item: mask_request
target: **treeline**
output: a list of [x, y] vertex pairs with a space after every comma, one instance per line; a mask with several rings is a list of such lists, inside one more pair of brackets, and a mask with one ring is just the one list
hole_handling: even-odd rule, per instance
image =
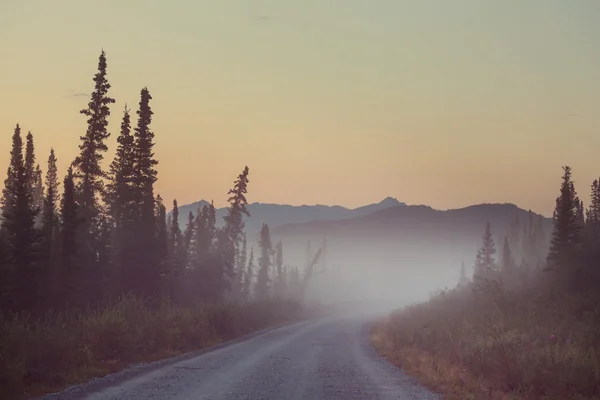
[[556, 200], [551, 236], [545, 233], [543, 220], [530, 214], [526, 221], [515, 221], [498, 249], [493, 239], [492, 226], [486, 224], [481, 246], [476, 255], [472, 278], [468, 277], [463, 264], [456, 289], [440, 291], [427, 302], [394, 312], [388, 321], [373, 330], [373, 341], [382, 353], [416, 377], [451, 398], [528, 399], [597, 399], [600, 392], [600, 277], [600, 191], [598, 178], [592, 183], [591, 198], [587, 210], [577, 194], [569, 166], [564, 168], [560, 193]]
[[152, 128], [152, 96], [147, 88], [141, 89], [136, 122], [129, 108], [124, 108], [117, 140], [116, 155], [106, 170], [103, 166], [109, 136], [108, 121], [115, 100], [109, 95], [106, 54], [102, 51], [94, 79], [94, 88], [86, 108], [79, 112], [87, 118], [87, 131], [80, 137], [79, 154], [68, 166], [64, 177], [59, 177], [56, 150], [50, 151], [44, 173], [37, 160], [32, 132], [25, 134], [17, 123], [13, 133], [10, 159], [0, 205], [0, 398], [18, 398], [45, 393], [123, 368], [132, 363], [154, 360], [207, 346], [260, 329], [305, 318], [315, 311], [302, 303], [303, 295], [321, 251], [315, 253], [304, 271], [284, 265], [283, 245], [272, 242], [268, 226], [263, 224], [258, 248], [246, 247], [244, 217], [249, 216], [246, 199], [250, 171], [246, 166], [235, 180], [228, 194], [228, 210], [221, 225], [217, 226], [214, 205], [207, 206], [190, 215], [188, 224], [183, 230], [179, 227], [177, 200], [169, 215], [162, 197], [155, 192], [158, 162], [154, 153], [155, 135]]
[[17, 123], [12, 138], [10, 160], [1, 200], [0, 243], [0, 307], [2, 311], [42, 315], [48, 311], [102, 306], [112, 304], [125, 294], [131, 294], [155, 305], [166, 298], [179, 304], [189, 304], [193, 302], [246, 301], [274, 296], [298, 298], [301, 292], [302, 280], [298, 268], [283, 268], [283, 250], [281, 244], [272, 245], [268, 226], [263, 226], [259, 249], [246, 249], [243, 217], [248, 215], [246, 198], [249, 170], [247, 166], [235, 181], [228, 198], [229, 206], [222, 227], [216, 228], [214, 205], [208, 206], [189, 216], [189, 222], [183, 233], [179, 226], [177, 202], [173, 200], [173, 210], [168, 219], [162, 197], [155, 194], [158, 162], [154, 154], [155, 135], [152, 129], [152, 97], [147, 87], [141, 90], [135, 123], [127, 106], [123, 111], [114, 159], [106, 171], [102, 166], [109, 136], [108, 121], [114, 99], [110, 97], [105, 51], [99, 57], [98, 70], [93, 79], [94, 88], [87, 107], [79, 112], [87, 118], [87, 132], [80, 137], [79, 154], [70, 164], [63, 180], [58, 177], [57, 156], [53, 148], [49, 154], [45, 175], [36, 160], [34, 137], [29, 131], [24, 142], [21, 128]]
[[[551, 237], [547, 237], [544, 228], [543, 217], [539, 216], [536, 222], [530, 211], [527, 221], [520, 226], [518, 218], [511, 225], [509, 234], [505, 238], [497, 258], [497, 250], [492, 235], [490, 223], [486, 225], [481, 248], [477, 253], [473, 276], [473, 289], [477, 291], [488, 291], [514, 288], [527, 282], [531, 279], [551, 283], [553, 290], [564, 290], [572, 292], [580, 292], [589, 287], [590, 282], [596, 282], [600, 274], [600, 191], [597, 179], [592, 183], [590, 205], [586, 210], [575, 189], [570, 167], [566, 166], [563, 174], [560, 194], [557, 198], [553, 218], [554, 224]], [[459, 285], [465, 286], [466, 281], [461, 274]], [[515, 262], [520, 257], [521, 263]]]

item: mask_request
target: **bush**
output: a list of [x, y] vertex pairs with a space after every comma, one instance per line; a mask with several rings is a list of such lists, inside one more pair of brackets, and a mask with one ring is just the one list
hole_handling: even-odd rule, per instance
[[599, 399], [600, 387], [600, 317], [597, 295], [558, 293], [546, 290], [539, 285], [532, 284], [518, 290], [477, 296], [468, 288], [442, 292], [427, 302], [393, 313], [387, 323], [377, 327], [374, 333], [374, 343], [386, 356], [433, 386], [457, 398]]
[[58, 390], [66, 386], [119, 370], [132, 363], [154, 360], [213, 345], [223, 341], [274, 325], [295, 321], [304, 317], [303, 308], [296, 303], [270, 301], [246, 304], [199, 305], [191, 307], [181, 307], [165, 301], [158, 309], [149, 308], [143, 301], [133, 298], [125, 298], [113, 306], [100, 310], [47, 315], [44, 319], [36, 320], [16, 315], [0, 315], [0, 398], [15, 398], [37, 395]]

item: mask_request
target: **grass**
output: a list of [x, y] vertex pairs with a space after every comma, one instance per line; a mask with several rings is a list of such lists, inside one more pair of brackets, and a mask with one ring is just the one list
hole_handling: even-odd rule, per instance
[[549, 400], [600, 399], [600, 306], [597, 293], [558, 296], [531, 283], [514, 290], [493, 295], [476, 295], [468, 288], [442, 292], [431, 298], [428, 302], [412, 306], [392, 313], [387, 320], [374, 327], [371, 336], [373, 344], [385, 357], [425, 384], [451, 399], [545, 399]]
[[306, 311], [297, 303], [289, 301], [271, 301], [241, 305], [200, 305], [192, 307], [180, 307], [165, 302], [159, 309], [150, 309], [141, 301], [129, 297], [107, 309], [83, 313], [48, 314], [44, 320], [36, 320], [15, 316], [0, 316], [0, 399], [20, 399], [57, 391], [66, 387], [117, 371], [135, 363], [153, 361], [203, 348], [272, 326], [296, 321], [306, 317]]

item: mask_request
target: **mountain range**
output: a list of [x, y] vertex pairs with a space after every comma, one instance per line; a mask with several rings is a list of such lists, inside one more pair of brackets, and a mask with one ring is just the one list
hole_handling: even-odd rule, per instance
[[[263, 223], [267, 223], [271, 229], [272, 228], [292, 223], [304, 223], [319, 220], [324, 221], [358, 217], [370, 214], [370, 213], [388, 208], [399, 206], [404, 206], [405, 204], [392, 197], [388, 197], [378, 203], [375, 203], [352, 209], [340, 206], [314, 205], [304, 205], [298, 206], [263, 203], [250, 203], [247, 208], [251, 217], [245, 217], [246, 232], [250, 235], [257, 232], [261, 229]], [[192, 212], [195, 216], [198, 209], [210, 204], [206, 200], [201, 200], [191, 204], [179, 206], [179, 224], [183, 230], [187, 224], [189, 212]], [[218, 208], [216, 211], [217, 221], [217, 225], [222, 224], [223, 218], [226, 214], [228, 208]]]
[[[346, 279], [355, 282], [354, 290], [371, 290], [375, 292], [382, 290], [400, 291], [409, 297], [422, 296], [432, 288], [455, 284], [461, 263], [464, 263], [470, 276], [477, 249], [481, 246], [482, 238], [486, 224], [490, 223], [498, 258], [504, 238], [509, 232], [513, 223], [518, 219], [521, 230], [527, 220], [531, 220], [542, 227], [543, 241], [548, 242], [552, 231], [552, 219], [508, 203], [500, 204], [479, 204], [457, 209], [438, 210], [426, 205], [408, 205], [390, 197], [380, 202], [353, 209], [337, 206], [312, 205], [297, 206], [259, 203], [248, 204], [251, 217], [246, 217], [246, 230], [249, 249], [253, 247], [257, 251], [259, 231], [264, 222], [270, 225], [272, 242], [282, 242], [285, 264], [303, 267], [308, 259], [307, 252], [312, 254], [327, 241], [326, 261], [322, 261], [324, 266], [343, 268]], [[208, 204], [205, 200], [179, 207], [180, 213], [179, 221], [183, 229], [187, 223], [188, 213]], [[227, 210], [222, 207], [216, 211], [219, 224]]]

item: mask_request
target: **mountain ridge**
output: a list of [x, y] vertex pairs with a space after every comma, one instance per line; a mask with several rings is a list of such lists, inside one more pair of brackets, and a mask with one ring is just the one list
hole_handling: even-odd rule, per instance
[[[392, 197], [386, 197], [382, 201], [354, 208], [349, 208], [337, 205], [332, 206], [319, 204], [311, 205], [301, 205], [297, 206], [293, 205], [270, 203], [264, 203], [256, 202], [248, 204], [247, 208], [250, 213], [250, 217], [245, 217], [246, 229], [248, 233], [254, 233], [259, 231], [263, 223], [267, 223], [272, 228], [291, 223], [301, 223], [319, 220], [335, 220], [355, 217], [364, 215], [387, 208], [398, 206], [405, 206], [406, 204]], [[200, 200], [193, 203], [179, 206], [179, 222], [182, 229], [186, 226], [190, 210], [195, 215], [198, 209], [206, 205], [211, 204], [205, 200]], [[217, 225], [222, 224], [222, 220], [227, 211], [226, 207], [216, 208], [217, 220]], [[173, 215], [171, 210], [168, 215]]]

